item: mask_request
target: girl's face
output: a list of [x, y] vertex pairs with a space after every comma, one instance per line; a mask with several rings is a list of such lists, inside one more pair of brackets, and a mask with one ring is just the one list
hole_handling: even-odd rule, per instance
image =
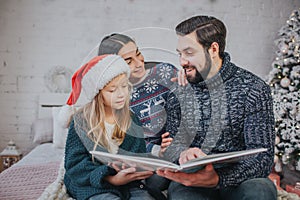
[[122, 57], [127, 63], [130, 67], [131, 70], [130, 79], [129, 79], [131, 83], [135, 83], [139, 81], [140, 79], [144, 77], [146, 73], [144, 65], [144, 58], [140, 51], [139, 51], [137, 47], [133, 42], [130, 42], [128, 43], [122, 47], [118, 53], [118, 55], [122, 56]]
[[124, 106], [126, 102], [129, 97], [129, 88], [128, 79], [126, 75], [127, 74], [122, 74], [116, 77], [104, 87], [101, 91], [105, 108], [108, 109], [115, 110], [122, 109]]

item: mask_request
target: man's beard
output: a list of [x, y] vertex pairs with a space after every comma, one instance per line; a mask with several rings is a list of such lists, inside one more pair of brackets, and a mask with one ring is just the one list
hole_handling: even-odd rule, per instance
[[195, 76], [191, 76], [186, 74], [186, 77], [189, 83], [198, 83], [204, 81], [203, 77], [201, 75], [195, 67], [194, 66], [194, 70], [196, 70], [196, 72]]
[[[189, 76], [186, 74], [186, 77], [189, 83], [198, 83], [203, 81], [206, 80], [207, 77], [211, 69], [211, 59], [209, 55], [209, 53], [205, 52], [206, 62], [205, 61], [205, 66], [202, 72], [200, 73], [195, 66], [190, 66], [191, 68], [195, 68], [193, 69], [197, 71], [196, 72], [195, 76]], [[186, 70], [184, 71], [186, 72]]]

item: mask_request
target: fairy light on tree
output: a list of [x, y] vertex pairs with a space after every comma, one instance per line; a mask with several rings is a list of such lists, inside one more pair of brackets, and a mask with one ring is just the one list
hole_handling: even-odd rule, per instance
[[300, 86], [300, 8], [292, 13], [284, 26], [278, 31], [279, 38], [274, 42], [278, 47], [275, 60], [272, 64], [273, 67], [268, 76], [268, 82], [272, 89], [272, 93], [274, 104], [274, 111], [276, 123], [275, 124], [275, 129], [277, 137], [276, 140], [275, 155], [275, 163], [276, 161], [275, 170], [277, 171], [281, 171], [282, 165], [287, 165], [291, 169], [300, 171], [300, 94], [299, 90]]

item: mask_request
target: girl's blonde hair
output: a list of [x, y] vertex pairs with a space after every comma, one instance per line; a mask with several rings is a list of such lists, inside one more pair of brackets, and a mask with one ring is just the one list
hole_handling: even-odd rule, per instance
[[[90, 103], [86, 104], [83, 108], [83, 113], [84, 117], [88, 123], [90, 128], [87, 134], [90, 139], [95, 142], [94, 151], [98, 145], [105, 147], [109, 152], [110, 148], [108, 141], [112, 139], [116, 140], [118, 145], [122, 143], [125, 137], [126, 132], [131, 124], [131, 113], [129, 107], [130, 97], [130, 93], [126, 98], [124, 107], [122, 109], [116, 110], [114, 114], [116, 123], [112, 136], [113, 137], [109, 139], [105, 128], [105, 114], [104, 103], [102, 91], [101, 89], [99, 92]], [[131, 85], [128, 81], [128, 85], [129, 93], [131, 90]]]

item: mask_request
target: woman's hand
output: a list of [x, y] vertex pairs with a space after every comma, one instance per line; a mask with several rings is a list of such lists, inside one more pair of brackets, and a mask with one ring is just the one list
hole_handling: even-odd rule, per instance
[[171, 78], [172, 83], [173, 82], [177, 82], [178, 84], [178, 85], [182, 86], [186, 86], [188, 83], [187, 79], [186, 78], [185, 71], [184, 69], [180, 69], [177, 73], [177, 77], [175, 77]]
[[171, 133], [167, 132], [163, 134], [162, 134], [161, 138], [162, 136], [161, 148], [159, 153], [159, 157], [163, 157], [164, 152], [165, 152], [167, 147], [172, 143], [173, 139], [174, 138], [169, 137], [170, 134]]

